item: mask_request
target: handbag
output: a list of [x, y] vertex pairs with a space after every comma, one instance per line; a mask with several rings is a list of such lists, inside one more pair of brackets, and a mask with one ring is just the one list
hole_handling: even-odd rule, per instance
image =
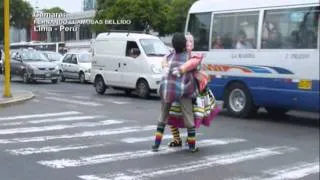
[[[210, 126], [211, 122], [216, 116], [220, 111], [221, 110], [217, 107], [216, 100], [212, 92], [208, 87], [204, 92], [199, 93], [197, 97], [195, 99], [193, 106], [193, 110], [195, 123], [195, 127], [198, 128], [202, 125], [206, 126]], [[173, 102], [169, 110], [169, 115], [168, 124], [178, 128], [185, 128], [180, 103], [176, 101], [174, 102]]]

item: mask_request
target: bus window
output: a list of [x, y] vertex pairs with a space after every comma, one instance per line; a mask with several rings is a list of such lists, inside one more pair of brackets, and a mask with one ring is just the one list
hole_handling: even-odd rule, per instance
[[212, 37], [212, 49], [255, 49], [257, 44], [258, 25], [259, 17], [259, 12], [257, 11], [255, 12], [242, 12], [232, 13], [218, 14], [214, 14], [213, 26]]
[[194, 37], [194, 50], [197, 51], [208, 51], [209, 49], [209, 37], [210, 31], [211, 17], [211, 13], [200, 13], [198, 14], [190, 14], [189, 22], [188, 27], [188, 32], [190, 32]]
[[262, 48], [267, 49], [317, 49], [318, 30], [319, 26], [318, 22], [320, 7], [307, 7], [305, 8], [298, 8], [275, 10], [267, 10], [265, 13], [262, 36]]

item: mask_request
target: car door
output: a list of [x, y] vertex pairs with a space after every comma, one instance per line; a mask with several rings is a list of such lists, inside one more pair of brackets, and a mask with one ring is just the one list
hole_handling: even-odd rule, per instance
[[72, 54], [66, 54], [62, 61], [61, 66], [61, 68], [63, 72], [64, 77], [67, 78], [71, 78], [71, 71], [70, 73], [71, 66], [71, 60]]
[[71, 77], [74, 79], [78, 79], [79, 77], [79, 70], [80, 72], [78, 62], [78, 56], [77, 54], [73, 54], [71, 58], [71, 61], [70, 65], [71, 65], [69, 70], [70, 70]]
[[139, 78], [140, 72], [143, 72], [140, 70], [142, 58], [141, 55], [140, 57], [141, 51], [135, 41], [127, 41], [126, 50], [126, 55], [125, 57], [121, 63], [121, 67], [122, 81], [125, 86], [126, 87], [135, 88], [137, 79]]

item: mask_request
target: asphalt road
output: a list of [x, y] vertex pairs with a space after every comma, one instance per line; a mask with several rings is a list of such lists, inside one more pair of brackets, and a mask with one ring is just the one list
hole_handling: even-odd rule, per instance
[[186, 147], [173, 149], [168, 148], [167, 144], [171, 137], [168, 128], [160, 152], [151, 152], [156, 121], [159, 114], [160, 103], [158, 98], [154, 97], [149, 100], [138, 99], [135, 95], [127, 96], [122, 92], [108, 91], [102, 96], [96, 94], [91, 84], [80, 84], [76, 82], [69, 82], [57, 84], [39, 83], [26, 85], [19, 82], [12, 82], [12, 89], [32, 90], [37, 95], [35, 99], [25, 103], [0, 110], [0, 180], [98, 180], [115, 179], [119, 180], [138, 179], [180, 180], [193, 179], [199, 180], [266, 179], [278, 180], [283, 179], [301, 179], [312, 180], [319, 179], [319, 123], [317, 115], [294, 112], [295, 116], [290, 116], [284, 119], [272, 119], [262, 112], [252, 119], [240, 119], [228, 117], [225, 113], [221, 113], [214, 121], [210, 128], [204, 127], [198, 130], [197, 142], [200, 149], [198, 153], [193, 154], [186, 151]]

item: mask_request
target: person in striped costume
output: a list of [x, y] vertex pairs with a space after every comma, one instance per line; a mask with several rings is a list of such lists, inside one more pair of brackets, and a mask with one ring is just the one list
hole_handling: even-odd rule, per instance
[[175, 51], [166, 57], [168, 64], [168, 70], [163, 77], [160, 86], [161, 108], [161, 113], [158, 124], [155, 136], [155, 143], [152, 147], [152, 151], [158, 151], [166, 125], [168, 124], [169, 110], [173, 102], [177, 101], [181, 104], [181, 108], [183, 115], [183, 121], [187, 128], [188, 134], [188, 140], [189, 150], [192, 152], [196, 152], [199, 150], [195, 145], [196, 140], [195, 138], [196, 134], [194, 121], [193, 108], [193, 100], [197, 95], [197, 87], [196, 83], [195, 78], [192, 72], [180, 72], [180, 66], [187, 62], [188, 58], [188, 54], [186, 50], [186, 46], [187, 42], [185, 35], [181, 33], [175, 33], [172, 39], [172, 44]]

